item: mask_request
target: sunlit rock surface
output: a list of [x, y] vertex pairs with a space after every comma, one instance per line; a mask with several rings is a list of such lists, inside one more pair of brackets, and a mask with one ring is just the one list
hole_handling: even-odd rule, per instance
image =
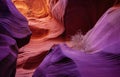
[[[31, 39], [29, 44], [23, 47], [19, 50], [19, 53], [17, 63], [17, 70], [16, 77], [22, 77], [26, 76], [27, 77], [31, 77], [34, 71], [34, 68], [35, 70], [38, 65], [39, 65], [46, 54], [51, 47], [52, 46], [55, 44], [56, 44], [60, 43], [64, 41], [61, 37], [59, 38], [55, 38], [57, 37], [63, 33], [64, 29], [63, 22], [62, 24], [60, 20], [59, 22], [59, 18], [54, 18], [53, 14], [51, 12], [49, 15], [49, 11], [50, 13], [54, 7], [52, 5], [51, 9], [47, 10], [47, 8], [50, 8], [50, 6], [46, 7], [48, 5], [44, 4], [43, 4], [40, 6], [41, 3], [45, 2], [45, 0], [33, 0], [33, 3], [32, 0], [27, 4], [28, 3], [24, 0], [25, 1], [21, 0], [16, 0], [14, 1], [13, 1], [16, 6], [21, 13], [27, 18], [30, 30], [32, 31], [32, 34]], [[41, 9], [35, 10], [39, 7], [41, 7]], [[30, 10], [32, 11], [34, 12], [30, 12]], [[37, 15], [38, 13], [40, 15]], [[33, 6], [35, 5], [36, 7]], [[36, 5], [35, 3], [36, 1]], [[58, 13], [57, 11], [56, 13]], [[37, 14], [35, 14], [36, 12]], [[31, 6], [33, 7], [30, 7]], [[41, 12], [38, 12], [39, 11]]]
[[[53, 0], [47, 1], [49, 0], [33, 0], [35, 1], [31, 0], [13, 0], [13, 2], [21, 13], [26, 17], [29, 23], [28, 23], [32, 32], [33, 32], [33, 34], [32, 38], [37, 38], [41, 39], [39, 38], [43, 37], [42, 39], [45, 37], [43, 36], [47, 36], [47, 38], [53, 38], [58, 36], [63, 33], [64, 29], [64, 26], [61, 21], [59, 21], [62, 17], [63, 19], [64, 12], [63, 13], [64, 9], [62, 10], [62, 3], [63, 3], [65, 4], [63, 0], [62, 2], [61, 4], [61, 2], [62, 1], [56, 2], [60, 5], [58, 6], [57, 7], [61, 6], [60, 7], [60, 9], [54, 9], [57, 8], [53, 5], [58, 5], [56, 4], [52, 4]], [[58, 12], [60, 12], [61, 10], [62, 14], [59, 14], [59, 16], [62, 16], [60, 18], [56, 16], [52, 16], [58, 14]], [[54, 11], [55, 10], [54, 14], [52, 11]]]
[[21, 13], [25, 16], [28, 17], [34, 17], [39, 18], [44, 17], [48, 15], [48, 11], [46, 3], [48, 2], [45, 0], [13, 0], [13, 2]]
[[[92, 1], [81, 1], [75, 2], [78, 0], [72, 2], [72, 0], [69, 0], [67, 5], [67, 0], [52, 0], [48, 1], [44, 0], [13, 0], [13, 2], [21, 13], [26, 17], [21, 18], [23, 19], [27, 18], [29, 27], [30, 28], [32, 32], [32, 36], [30, 41], [29, 44], [23, 47], [19, 50], [19, 53], [17, 63], [17, 70], [16, 77], [31, 77], [33, 73], [36, 68], [41, 62], [44, 57], [53, 45], [56, 44], [63, 42], [65, 42], [63, 38], [55, 38], [57, 37], [63, 33], [64, 29], [64, 24], [66, 29], [65, 33], [65, 36], [70, 35], [70, 36], [74, 34], [75, 34], [80, 28], [83, 33], [88, 31], [93, 25], [91, 26], [87, 25], [90, 24], [95, 24], [95, 23], [101, 14], [108, 8], [112, 5], [111, 1], [109, 6], [108, 7], [109, 3], [108, 1], [104, 6], [107, 7], [103, 12], [103, 10], [104, 9], [98, 10], [102, 12], [100, 14], [96, 13], [97, 5], [99, 8], [103, 8], [105, 7], [100, 7], [104, 5], [104, 1], [103, 3], [96, 0]], [[24, 44], [27, 41], [20, 41], [18, 44], [18, 45], [22, 43]], [[27, 23], [27, 21], [25, 19], [24, 25], [28, 24]], [[13, 9], [12, 13], [16, 12], [16, 8], [15, 10]], [[19, 31], [24, 33], [22, 34], [25, 34], [22, 28], [21, 31]], [[22, 25], [23, 25], [23, 22], [18, 23]], [[94, 4], [99, 3], [95, 6], [93, 6]], [[83, 23], [79, 22], [79, 20], [83, 22], [85, 22]], [[81, 25], [79, 25], [82, 24], [82, 28], [81, 29]], [[95, 11], [91, 11], [91, 10], [95, 10]], [[4, 12], [5, 14], [8, 12]], [[16, 17], [20, 18], [19, 16]], [[89, 23], [87, 24], [86, 22], [88, 22]], [[21, 47], [22, 45], [18, 46]], [[18, 31], [18, 30], [19, 29], [15, 30]], [[5, 0], [8, 1], [10, 0]], [[19, 14], [18, 11], [17, 13]], [[87, 13], [90, 12], [89, 14]], [[105, 1], [107, 0], [103, 0]], [[86, 7], [86, 11], [85, 9]], [[16, 13], [15, 15], [17, 15]], [[94, 16], [95, 14], [95, 18]], [[85, 25], [85, 29], [84, 27]], [[18, 35], [17, 33], [16, 35]], [[82, 19], [79, 19], [80, 18]]]
[[63, 42], [65, 41], [61, 38], [55, 38], [57, 37], [63, 32], [64, 28], [62, 28], [63, 26], [61, 24], [57, 23], [57, 21], [53, 18], [49, 18], [50, 17], [46, 18], [42, 18], [37, 20], [36, 18], [36, 20], [32, 20], [29, 24], [31, 24], [30, 27], [31, 31], [33, 32], [29, 44], [21, 48], [19, 52], [20, 54], [18, 55], [17, 68], [18, 66], [17, 71], [17, 72], [16, 76], [19, 77], [24, 77], [22, 76], [31, 77], [34, 71], [35, 68], [36, 70], [36, 67], [40, 64], [42, 60], [45, 56], [46, 54], [54, 44], [58, 44], [62, 42]]
[[[59, 35], [63, 33], [64, 29], [64, 26], [55, 19], [51, 17], [44, 17], [46, 18], [36, 19], [30, 19], [29, 21], [29, 25], [31, 29], [33, 32], [33, 39], [35, 35], [38, 36], [44, 36], [41, 38], [39, 37], [38, 39], [46, 39], [58, 37]], [[37, 29], [41, 29], [42, 30], [37, 30]], [[38, 35], [36, 34], [39, 33]]]
[[40, 63], [42, 61], [42, 57], [44, 57], [49, 49], [55, 44], [57, 44], [65, 41], [61, 38], [57, 38], [57, 40], [56, 37], [58, 37], [64, 30], [64, 29], [63, 25], [59, 24], [54, 18], [48, 17], [47, 18], [43, 18], [39, 19], [31, 20], [32, 21], [28, 23], [30, 24], [29, 26], [31, 30], [33, 33], [31, 37], [31, 39], [29, 43], [30, 44], [28, 44], [25, 46], [21, 48], [19, 53], [21, 54], [18, 55], [17, 68], [18, 66], [17, 71], [16, 77], [22, 77], [24, 76], [31, 77], [34, 71], [35, 68], [36, 70], [36, 68]]

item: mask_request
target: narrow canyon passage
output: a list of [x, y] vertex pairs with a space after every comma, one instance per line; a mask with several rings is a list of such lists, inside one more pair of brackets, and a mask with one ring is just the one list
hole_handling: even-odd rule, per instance
[[[67, 45], [71, 45], [71, 42], [67, 41], [65, 41], [65, 38], [68, 37], [70, 37], [69, 38], [75, 34], [80, 30], [81, 30], [83, 34], [84, 34], [93, 27], [96, 22], [99, 18], [112, 4], [112, 0], [111, 1], [107, 0], [106, 1], [102, 0], [103, 1], [91, 0], [86, 1], [82, 0], [69, 0], [67, 4], [67, 0], [13, 0], [13, 2], [18, 10], [25, 16], [28, 21], [28, 23], [29, 27], [32, 32], [32, 35], [29, 43], [23, 47], [21, 48], [20, 48], [18, 57], [17, 62], [17, 68], [16, 77], [32, 77], [33, 73], [36, 68], [41, 62], [44, 57], [53, 45], [65, 42], [69, 44]], [[76, 47], [79, 47], [78, 42], [80, 42], [80, 37], [78, 34], [78, 37], [74, 36], [75, 37], [74, 41], [78, 41], [76, 43]], [[64, 38], [60, 37], [60, 36], [63, 32], [63, 35], [61, 36], [66, 37]], [[102, 3], [105, 2], [105, 4]], [[102, 10], [97, 10], [100, 9]], [[79, 39], [76, 39], [77, 38]]]
[[120, 36], [119, 31], [120, 33], [120, 0], [0, 0], [0, 77], [57, 77], [120, 77], [120, 72]]
[[[63, 39], [58, 37], [57, 39], [57, 35], [58, 36], [63, 32], [64, 28], [60, 28], [63, 26], [61, 25], [60, 24], [56, 22], [56, 20], [52, 18], [47, 17], [45, 18], [44, 18], [32, 20], [32, 22], [28, 23], [33, 26], [30, 26], [30, 29], [32, 30], [33, 34], [31, 38], [29, 43], [25, 46], [21, 48], [19, 52], [17, 64], [18, 68], [17, 77], [23, 77], [23, 75], [29, 76], [28, 75], [28, 71], [24, 69], [29, 69], [30, 72], [30, 69], [35, 69], [36, 66], [37, 68], [36, 64], [39, 65], [41, 59], [39, 58], [42, 58], [42, 53], [46, 52], [47, 51], [55, 44], [56, 44], [60, 43], [64, 41]], [[46, 32], [49, 31], [48, 33]], [[19, 71], [22, 70], [21, 72]], [[31, 72], [30, 74], [32, 75]], [[34, 60], [36, 61], [33, 61]]]
[[42, 60], [43, 56], [45, 56], [45, 53], [55, 44], [57, 44], [65, 41], [60, 37], [58, 37], [59, 35], [63, 33], [64, 29], [64, 28], [61, 22], [59, 22], [52, 16], [51, 16], [50, 12], [50, 8], [48, 6], [50, 5], [47, 5], [47, 1], [43, 0], [13, 0], [13, 2], [18, 10], [27, 18], [30, 29], [32, 31], [32, 35], [29, 43], [25, 46], [21, 48], [20, 47], [17, 63], [17, 68], [16, 77], [32, 77], [32, 75], [34, 71], [39, 64]]

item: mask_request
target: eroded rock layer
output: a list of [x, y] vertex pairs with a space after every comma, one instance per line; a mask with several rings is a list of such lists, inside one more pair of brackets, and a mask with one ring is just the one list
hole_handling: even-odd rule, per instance
[[107, 9], [113, 5], [114, 1], [115, 0], [99, 0], [101, 1], [95, 0], [68, 0], [67, 5], [65, 12], [64, 19], [65, 32], [64, 33], [65, 37], [70, 37], [80, 31], [81, 31], [82, 34], [86, 34], [86, 32], [88, 32], [94, 25], [100, 17]]
[[46, 3], [47, 5], [46, 0], [13, 0], [13, 2], [18, 9], [24, 16], [29, 17], [34, 17], [38, 18], [47, 16], [48, 14], [47, 6]]

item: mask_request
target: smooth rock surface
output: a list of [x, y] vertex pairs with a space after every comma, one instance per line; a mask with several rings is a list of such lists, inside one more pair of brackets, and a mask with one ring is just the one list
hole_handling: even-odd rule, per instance
[[18, 55], [18, 48], [22, 47], [23, 46], [28, 43], [31, 35], [31, 32], [28, 26], [28, 23], [25, 17], [21, 14], [19, 12], [15, 7], [14, 4], [10, 1], [12, 0], [0, 0], [0, 77], [15, 77], [16, 71], [16, 63]]
[[81, 32], [82, 34], [86, 34], [95, 24], [97, 21], [101, 16], [108, 8], [112, 6], [115, 1], [113, 0], [99, 0], [101, 1], [95, 0], [68, 0], [67, 5], [65, 10], [64, 21], [65, 31], [63, 35], [67, 38], [70, 38], [73, 34], [74, 36], [77, 32]]
[[49, 50], [49, 53], [42, 62], [34, 73], [33, 76], [34, 77], [119, 77], [120, 75], [120, 38], [120, 34], [118, 34], [120, 31], [120, 7], [113, 7], [109, 9], [105, 12], [105, 13], [99, 20], [93, 28], [84, 36], [82, 41], [80, 41], [82, 44], [82, 46], [80, 50], [76, 50], [69, 47], [65, 44], [60, 44], [53, 47], [52, 48], [50, 52]]

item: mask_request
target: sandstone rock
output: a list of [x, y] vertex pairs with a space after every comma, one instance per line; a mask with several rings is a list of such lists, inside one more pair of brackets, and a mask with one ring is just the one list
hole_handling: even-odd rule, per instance
[[83, 43], [81, 48], [80, 50], [76, 50], [69, 47], [65, 44], [61, 44], [54, 46], [50, 52], [45, 58], [36, 70], [33, 75], [33, 77], [119, 77], [120, 75], [120, 34], [118, 34], [120, 31], [120, 7], [113, 7], [109, 9], [104, 13], [104, 14], [98, 21], [94, 27], [86, 34], [80, 42]]
[[12, 4], [11, 0], [0, 0], [0, 77], [15, 77], [16, 69], [16, 62], [18, 54], [18, 48], [22, 47], [23, 46], [29, 42], [29, 39], [31, 35], [31, 32], [29, 28], [28, 27], [28, 23], [25, 17], [19, 13], [19, 12], [15, 7], [13, 3]]
[[[11, 1], [12, 0], [4, 0], [6, 1], [1, 1], [1, 5], [0, 6], [1, 6], [0, 13], [1, 14], [0, 18], [1, 16], [0, 21], [0, 25], [1, 23], [0, 30], [1, 28], [0, 33], [1, 33], [9, 36], [15, 39], [17, 42], [18, 47], [20, 47], [24, 45], [29, 42], [29, 39], [31, 35], [31, 32], [28, 26], [28, 23], [25, 17], [16, 9], [14, 5]], [[3, 8], [5, 9], [2, 9]]]
[[39, 38], [37, 39], [39, 39], [48, 35], [49, 31], [50, 30], [44, 29], [42, 29], [38, 27], [33, 26], [29, 26], [31, 31], [32, 31], [32, 37], [30, 38], [35, 39]]
[[114, 1], [115, 0], [99, 0], [101, 1], [95, 0], [68, 0], [66, 10], [65, 9], [64, 22], [65, 30], [64, 35], [67, 39], [67, 37], [69, 38], [73, 35], [80, 31], [81, 31], [82, 34], [86, 34], [86, 32], [88, 32], [94, 25], [100, 17], [109, 7], [113, 5]]
[[69, 0], [49, 0], [49, 6], [50, 12], [52, 16], [53, 17], [59, 22], [63, 24], [64, 24], [64, 16], [66, 7], [67, 5], [67, 1]]
[[46, 4], [47, 4], [46, 0], [13, 0], [13, 2], [20, 12], [26, 17], [32, 17], [39, 18], [48, 16], [48, 8]]
[[42, 61], [48, 52], [49, 51], [42, 51], [42, 53], [36, 55], [32, 57], [31, 55], [30, 59], [29, 57], [27, 61], [26, 59], [26, 61], [23, 65], [23, 69], [36, 69], [38, 66]]
[[10, 37], [2, 34], [0, 34], [0, 77], [15, 77], [16, 69], [16, 64], [18, 49], [16, 43], [16, 41]]
[[[51, 9], [47, 9], [51, 6], [48, 7], [47, 0], [33, 0], [35, 1], [31, 0], [13, 0], [13, 2], [21, 13], [25, 14], [24, 16], [27, 18], [29, 23], [28, 23], [33, 33], [32, 34], [32, 38], [37, 38], [39, 39], [44, 38], [42, 39], [46, 38], [45, 39], [58, 37], [59, 35], [63, 33], [64, 29], [63, 23], [62, 25], [61, 22], [58, 21], [61, 20], [61, 17], [63, 18], [63, 15], [64, 8], [62, 12], [61, 10], [63, 9], [60, 10], [60, 9], [62, 6], [63, 8], [62, 3], [66, 4], [65, 3], [64, 1], [61, 2], [60, 0], [56, 5], [58, 6], [55, 6], [60, 8], [58, 9], [56, 9], [58, 8], [54, 9], [55, 7], [51, 7], [52, 9], [50, 10]], [[55, 14], [56, 16], [52, 16], [52, 17], [50, 16], [46, 17], [44, 16], [49, 14], [49, 12], [52, 12], [53, 8], [55, 12]], [[61, 11], [62, 13], [62, 14], [59, 14], [59, 16], [62, 15], [60, 18], [60, 20], [58, 16], [58, 20], [56, 17], [58, 14], [57, 13]], [[59, 10], [58, 12], [56, 11]], [[50, 2], [51, 4], [51, 1]]]
[[29, 10], [29, 8], [25, 2], [26, 1], [13, 1], [16, 6], [17, 9], [25, 16], [27, 16], [27, 14]]
[[17, 70], [16, 77], [24, 77], [22, 76], [32, 77], [33, 73], [37, 66], [41, 63], [42, 59], [46, 56], [47, 51], [49, 51], [51, 47], [55, 44], [58, 44], [63, 42], [65, 41], [61, 38], [56, 38], [52, 39], [46, 40], [45, 41], [37, 39], [31, 39], [29, 44], [28, 44], [20, 49], [19, 52], [22, 52], [18, 55], [17, 64]]
[[35, 37], [37, 37], [37, 39], [45, 40], [58, 37], [60, 35], [64, 32], [64, 26], [55, 19], [50, 17], [48, 17], [37, 19], [33, 17], [34, 18], [30, 18], [28, 19], [29, 21], [29, 25], [32, 31], [33, 31], [33, 36], [32, 34], [33, 39]]

